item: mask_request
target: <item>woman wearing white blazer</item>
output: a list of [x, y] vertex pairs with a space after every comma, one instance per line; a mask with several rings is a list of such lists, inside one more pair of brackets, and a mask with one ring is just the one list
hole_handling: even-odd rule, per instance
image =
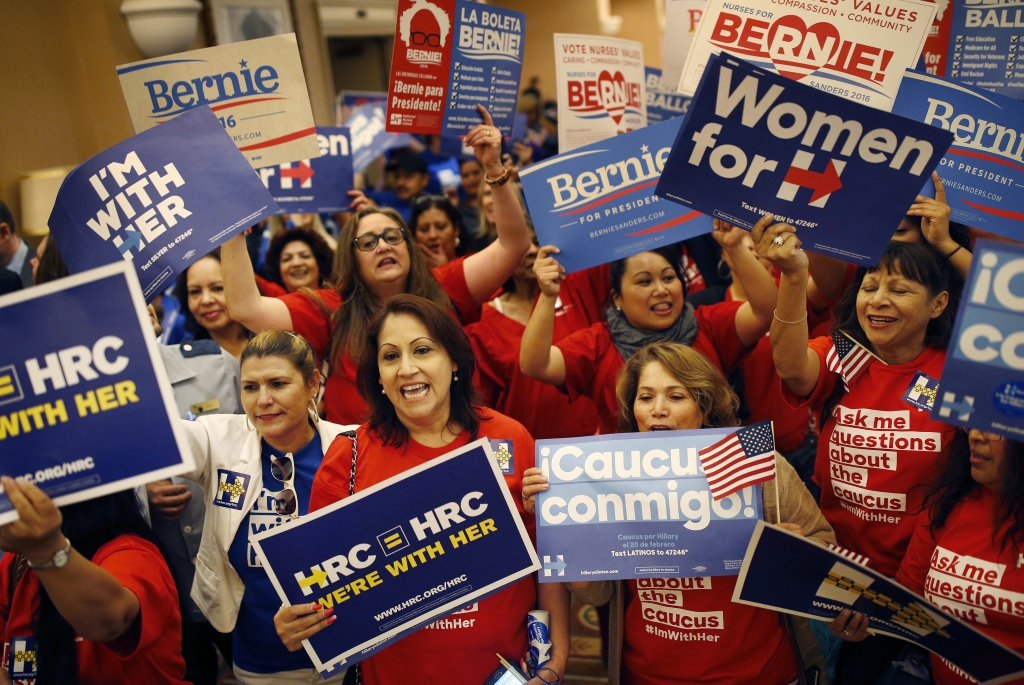
[[[312, 481], [326, 451], [341, 432], [356, 429], [319, 420], [314, 403], [321, 379], [311, 347], [305, 339], [291, 332], [271, 330], [261, 333], [248, 342], [241, 355], [241, 398], [246, 415], [212, 415], [181, 423], [197, 466], [187, 477], [201, 484], [206, 494], [206, 515], [191, 596], [215, 629], [224, 632], [234, 630], [233, 655], [235, 676], [242, 685], [260, 685], [272, 683], [341, 683], [342, 673], [324, 681], [303, 651], [289, 653], [277, 635], [273, 618], [281, 603], [248, 539], [253, 534], [288, 522], [307, 513]], [[309, 610], [328, 626], [335, 620], [331, 611], [312, 604]]]

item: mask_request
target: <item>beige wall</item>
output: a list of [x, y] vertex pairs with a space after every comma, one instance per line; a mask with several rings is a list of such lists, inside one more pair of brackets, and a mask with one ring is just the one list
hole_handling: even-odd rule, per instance
[[[18, 179], [23, 172], [48, 167], [74, 165], [134, 134], [115, 71], [116, 65], [144, 59], [132, 42], [118, 10], [121, 0], [0, 0], [0, 45], [4, 46], [0, 64], [0, 92], [3, 98], [0, 108], [0, 198], [8, 204], [20, 222]], [[200, 30], [192, 47], [206, 46]]]
[[658, 4], [665, 0], [611, 0], [611, 11], [613, 15], [621, 16], [623, 21], [617, 37], [643, 43], [644, 51], [645, 65], [661, 69], [662, 65], [662, 32], [658, 22]]

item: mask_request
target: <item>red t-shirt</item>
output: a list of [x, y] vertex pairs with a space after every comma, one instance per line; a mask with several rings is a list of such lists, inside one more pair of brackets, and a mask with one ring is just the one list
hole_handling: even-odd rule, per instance
[[[556, 343], [564, 358], [566, 374], [564, 386], [573, 401], [578, 397], [588, 397], [596, 404], [600, 418], [600, 433], [610, 434], [618, 431], [618, 404], [615, 391], [618, 374], [624, 362], [614, 343], [606, 323], [599, 323], [578, 331]], [[736, 313], [743, 303], [735, 302], [725, 302], [712, 305], [698, 307], [695, 311], [698, 324], [698, 333], [691, 346], [702, 354], [726, 376], [730, 374], [746, 351], [735, 329]]]
[[[926, 487], [933, 479], [958, 429], [930, 418], [930, 413], [903, 399], [921, 372], [934, 380], [940, 379], [946, 352], [929, 347], [910, 363], [890, 366], [875, 359], [855, 378], [850, 391], [840, 399], [822, 426], [816, 459], [815, 480], [822, 489], [820, 510], [833, 527], [840, 545], [869, 558], [872, 569], [889, 576], [894, 576], [913, 533]], [[831, 336], [812, 339], [808, 346], [820, 356], [820, 376], [810, 397], [797, 398], [783, 381], [779, 381], [785, 399], [793, 407], [810, 407], [818, 415], [841, 377], [826, 368], [825, 357], [832, 345]]]
[[[598, 424], [597, 408], [589, 398], [579, 397], [572, 401], [555, 387], [525, 376], [519, 368], [520, 348], [525, 326], [500, 312], [494, 306], [484, 306], [480, 321], [466, 328], [478, 362], [476, 379], [484, 404], [522, 423], [535, 439], [542, 439], [594, 435]], [[604, 266], [569, 274], [562, 286], [554, 321], [553, 341], [557, 342], [570, 334], [603, 319], [602, 305], [608, 291], [608, 268]]]
[[[369, 413], [367, 405], [359, 394], [356, 381], [359, 362], [344, 354], [340, 364], [332, 364], [331, 372], [326, 381], [323, 400], [327, 421], [343, 424], [357, 424], [367, 420]], [[320, 359], [324, 359], [329, 346], [332, 329], [331, 316], [303, 293], [292, 293], [278, 298], [288, 306], [292, 321], [292, 329], [307, 339]], [[456, 314], [464, 325], [477, 321], [480, 315], [480, 306], [475, 303], [465, 279], [464, 266], [465, 256], [431, 270], [433, 275], [451, 300]], [[341, 305], [340, 295], [334, 289], [320, 289], [315, 292], [332, 313]]]
[[279, 298], [288, 294], [287, 288], [277, 283], [256, 275], [256, 281], [261, 295], [265, 297]]
[[797, 679], [798, 669], [792, 644], [777, 612], [731, 602], [737, 578], [733, 576], [628, 580], [624, 631], [623, 680], [626, 685], [676, 685], [683, 682], [713, 685], [733, 685], [740, 682], [779, 685], [792, 683]]
[[[529, 576], [454, 615], [430, 624], [361, 662], [364, 685], [408, 685], [412, 683], [446, 683], [454, 680], [470, 684], [483, 683], [497, 667], [496, 652], [515, 664], [525, 655], [528, 643], [526, 633], [526, 615], [536, 605], [535, 577]], [[468, 444], [471, 436], [465, 430], [448, 446], [430, 449], [410, 439], [405, 447], [385, 447], [379, 438], [364, 425], [357, 430], [357, 492]], [[534, 537], [535, 519], [522, 510], [521, 484], [523, 472], [534, 465], [534, 440], [520, 423], [483, 407], [480, 412], [487, 420], [481, 422], [478, 437], [511, 440], [513, 455], [505, 479], [530, 535]], [[343, 436], [330, 445], [314, 481], [308, 510], [312, 512], [348, 496], [351, 467], [351, 441]]]
[[[1024, 555], [1009, 546], [999, 550], [992, 541], [1002, 544], [1008, 523], [998, 531], [993, 531], [997, 503], [994, 493], [980, 486], [953, 509], [942, 529], [933, 532], [928, 529], [930, 518], [928, 511], [918, 517], [918, 524], [896, 577], [897, 581], [998, 642], [1024, 656]], [[932, 654], [933, 671], [937, 685], [964, 685], [977, 682], [944, 659]], [[1024, 679], [1014, 679], [1011, 683], [1022, 684]]]
[[[152, 543], [132, 535], [122, 535], [101, 546], [91, 561], [112, 575], [138, 598], [140, 605], [140, 629], [137, 644], [128, 648], [114, 643], [99, 643], [77, 638], [79, 681], [83, 685], [184, 685], [185, 664], [181, 654], [181, 621], [176, 589], [166, 562]], [[7, 554], [0, 562], [0, 618], [4, 624], [4, 665], [15, 684], [32, 685], [37, 668], [36, 641], [32, 624], [39, 605], [39, 581], [35, 571], [26, 569], [11, 597], [10, 586], [13, 554]]]

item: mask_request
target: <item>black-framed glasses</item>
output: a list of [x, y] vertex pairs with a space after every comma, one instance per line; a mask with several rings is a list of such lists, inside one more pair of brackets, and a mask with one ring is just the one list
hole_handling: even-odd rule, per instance
[[424, 32], [411, 32], [411, 40], [414, 45], [427, 45], [431, 47], [440, 47], [441, 34], [428, 34]]
[[434, 202], [450, 202], [449, 198], [444, 195], [432, 194], [434, 195], [423, 195], [417, 198], [414, 202], [414, 206], [426, 204]]
[[271, 473], [276, 480], [285, 484], [285, 489], [275, 497], [275, 510], [278, 515], [296, 518], [298, 509], [297, 492], [294, 486], [294, 478], [295, 472], [294, 457], [290, 452], [281, 457], [271, 457]]
[[389, 227], [379, 234], [370, 233], [366, 233], [353, 240], [353, 243], [358, 250], [366, 252], [374, 250], [377, 246], [380, 239], [383, 238], [386, 243], [390, 245], [397, 245], [405, 241], [405, 230], [397, 227]]

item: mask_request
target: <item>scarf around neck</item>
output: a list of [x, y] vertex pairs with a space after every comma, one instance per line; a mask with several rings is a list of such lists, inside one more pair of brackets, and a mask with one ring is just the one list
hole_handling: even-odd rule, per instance
[[686, 302], [682, 313], [674, 324], [662, 331], [642, 331], [632, 326], [624, 314], [613, 305], [609, 305], [605, 313], [607, 324], [615, 346], [624, 360], [628, 359], [643, 346], [654, 342], [671, 341], [690, 346], [698, 334], [698, 324], [692, 303]]

